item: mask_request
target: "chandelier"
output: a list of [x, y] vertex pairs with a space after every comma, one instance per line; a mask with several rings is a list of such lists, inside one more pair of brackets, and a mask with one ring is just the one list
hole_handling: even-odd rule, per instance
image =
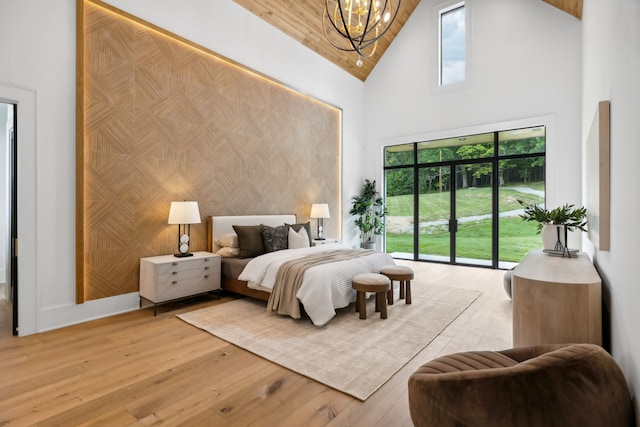
[[[387, 32], [397, 15], [401, 0], [326, 0], [325, 12], [323, 16], [323, 27], [326, 38], [336, 48], [345, 51], [354, 51], [361, 57], [371, 57], [375, 52], [378, 40]], [[358, 57], [357, 65], [362, 66], [362, 60]]]

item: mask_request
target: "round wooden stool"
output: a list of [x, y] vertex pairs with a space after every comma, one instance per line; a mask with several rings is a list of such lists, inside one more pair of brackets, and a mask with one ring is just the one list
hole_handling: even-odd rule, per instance
[[359, 314], [360, 319], [366, 319], [366, 293], [369, 292], [375, 293], [376, 303], [376, 311], [380, 312], [380, 316], [383, 320], [387, 318], [387, 305], [386, 296], [391, 286], [389, 278], [383, 275], [375, 273], [365, 273], [354, 276], [352, 280], [352, 288], [357, 291], [356, 298], [356, 310]]
[[399, 281], [400, 293], [400, 299], [405, 299], [405, 304], [411, 304], [411, 281], [414, 277], [414, 272], [410, 267], [399, 265], [389, 265], [381, 268], [380, 273], [381, 274], [389, 278], [391, 282], [391, 287], [387, 296], [390, 305], [394, 305], [393, 285], [393, 281]]

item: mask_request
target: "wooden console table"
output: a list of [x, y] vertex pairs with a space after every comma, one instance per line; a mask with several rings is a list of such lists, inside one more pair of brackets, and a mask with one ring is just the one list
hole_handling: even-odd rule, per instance
[[513, 347], [552, 343], [590, 343], [602, 345], [602, 316], [601, 279], [586, 253], [578, 253], [577, 258], [566, 258], [551, 256], [538, 249], [528, 253], [521, 263], [513, 270], [512, 279], [513, 325]]

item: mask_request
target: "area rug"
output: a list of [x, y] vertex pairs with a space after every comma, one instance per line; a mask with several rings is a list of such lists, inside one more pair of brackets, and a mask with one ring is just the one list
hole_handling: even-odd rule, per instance
[[267, 313], [265, 302], [245, 298], [179, 315], [181, 319], [222, 339], [282, 366], [364, 401], [386, 382], [480, 296], [480, 292], [412, 282], [412, 304], [408, 305], [402, 300], [396, 300], [395, 304], [388, 307], [388, 318], [384, 320], [374, 310], [374, 297], [367, 300], [367, 320], [360, 320], [353, 305], [339, 310], [336, 316], [327, 324], [321, 327], [314, 326], [309, 319], [295, 319]]

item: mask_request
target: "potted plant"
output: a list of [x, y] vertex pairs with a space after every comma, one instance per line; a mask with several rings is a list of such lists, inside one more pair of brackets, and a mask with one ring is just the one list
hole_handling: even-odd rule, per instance
[[[543, 245], [544, 249], [552, 249], [563, 250], [566, 248], [567, 232], [576, 230], [586, 231], [587, 221], [587, 212], [585, 207], [575, 208], [574, 204], [568, 204], [549, 210], [545, 209], [534, 203], [527, 204], [520, 200], [517, 201], [524, 207], [524, 212], [519, 215], [524, 221], [533, 221], [537, 222], [537, 232], [542, 234]], [[564, 228], [564, 233], [561, 232], [560, 228]]]
[[356, 216], [355, 223], [361, 232], [362, 248], [375, 248], [375, 240], [377, 235], [381, 235], [384, 230], [384, 218], [387, 213], [387, 209], [381, 196], [376, 190], [375, 186], [376, 182], [366, 179], [359, 195], [352, 197], [352, 207], [349, 213]]

